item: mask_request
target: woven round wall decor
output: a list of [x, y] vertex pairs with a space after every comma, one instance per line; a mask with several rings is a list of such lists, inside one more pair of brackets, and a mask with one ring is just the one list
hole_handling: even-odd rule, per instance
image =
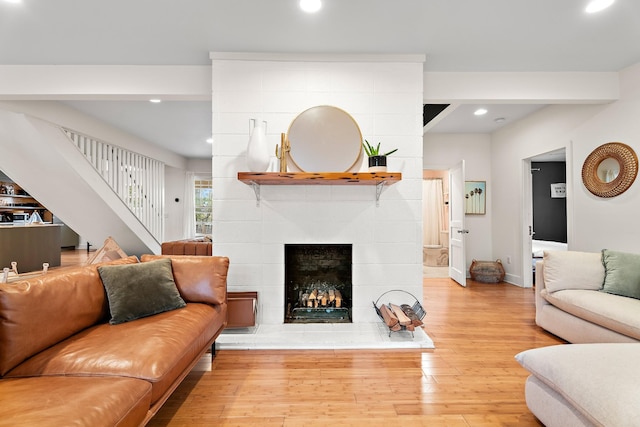
[[[633, 183], [636, 178], [638, 171], [638, 159], [636, 154], [632, 148], [625, 144], [618, 142], [610, 142], [602, 145], [593, 150], [589, 155], [584, 162], [582, 170], [582, 179], [585, 186], [591, 193], [597, 196], [605, 198], [609, 198], [617, 196], [625, 192]], [[607, 182], [599, 177], [598, 172], [598, 168], [606, 159], [614, 159], [619, 165], [619, 171], [616, 177]]]

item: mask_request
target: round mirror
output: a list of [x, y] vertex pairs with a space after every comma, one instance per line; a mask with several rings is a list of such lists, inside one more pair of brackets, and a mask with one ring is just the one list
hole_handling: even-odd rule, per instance
[[619, 174], [620, 169], [620, 165], [618, 161], [613, 157], [609, 157], [604, 159], [597, 167], [597, 176], [601, 181], [605, 183], [609, 183], [613, 181]]
[[636, 154], [632, 148], [625, 144], [617, 142], [612, 142], [600, 146], [591, 152], [584, 162], [582, 170], [582, 179], [585, 186], [592, 194], [601, 197], [614, 197], [623, 193], [631, 186], [637, 176], [638, 168], [638, 160]]
[[361, 155], [362, 149], [362, 134], [356, 122], [351, 115], [338, 107], [322, 105], [310, 108], [299, 114], [292, 122], [286, 135], [290, 144], [289, 157], [294, 166], [303, 172], [347, 172], [355, 166]]

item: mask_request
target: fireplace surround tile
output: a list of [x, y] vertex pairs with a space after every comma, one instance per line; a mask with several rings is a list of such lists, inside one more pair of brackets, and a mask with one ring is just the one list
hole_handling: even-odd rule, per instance
[[[356, 323], [377, 321], [377, 317], [371, 305], [371, 299], [390, 289], [401, 287], [422, 297], [422, 122], [422, 63], [371, 59], [365, 62], [350, 59], [310, 61], [308, 56], [303, 59], [267, 60], [263, 57], [254, 60], [214, 59], [212, 70], [214, 217], [214, 254], [229, 256], [231, 262], [228, 281], [230, 290], [259, 291], [258, 321], [261, 326], [282, 323], [284, 270], [283, 244], [288, 243], [353, 243], [353, 294], [362, 300], [353, 302], [353, 319]], [[246, 170], [246, 149], [249, 119], [259, 117], [268, 122], [268, 143], [275, 147], [295, 116], [306, 108], [321, 104], [335, 105], [348, 111], [358, 123], [365, 138], [382, 141], [383, 146], [400, 148], [390, 159], [389, 166], [403, 174], [403, 181], [384, 189], [378, 207], [375, 202], [375, 187], [343, 186], [262, 186], [260, 207], [256, 203], [253, 189], [237, 180], [237, 172]]]

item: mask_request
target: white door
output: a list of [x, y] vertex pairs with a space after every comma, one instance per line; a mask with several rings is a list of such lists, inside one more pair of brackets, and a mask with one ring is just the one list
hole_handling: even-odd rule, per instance
[[449, 174], [450, 186], [450, 260], [449, 273], [450, 277], [462, 286], [466, 286], [465, 235], [469, 232], [465, 228], [465, 188], [464, 159], [459, 164], [450, 169]]

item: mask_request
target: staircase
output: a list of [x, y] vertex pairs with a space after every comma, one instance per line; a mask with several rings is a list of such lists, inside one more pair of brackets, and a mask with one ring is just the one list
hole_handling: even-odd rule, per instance
[[163, 230], [164, 168], [163, 164], [112, 145], [100, 142], [50, 123], [24, 114], [0, 110], [0, 169], [35, 198], [57, 217], [96, 247], [100, 247], [106, 238], [111, 236], [127, 254], [159, 253]]

